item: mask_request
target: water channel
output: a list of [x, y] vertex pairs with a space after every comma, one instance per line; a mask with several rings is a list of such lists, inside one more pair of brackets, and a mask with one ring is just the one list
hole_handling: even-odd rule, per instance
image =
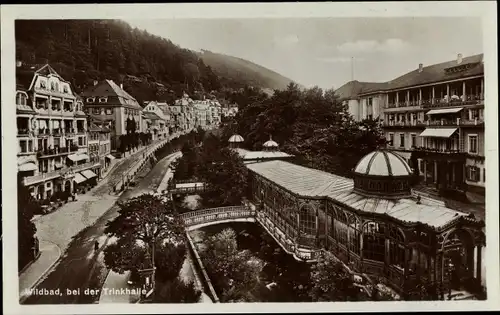
[[[302, 302], [309, 301], [308, 292], [310, 265], [304, 262], [300, 262], [296, 260], [290, 255], [285, 253], [272, 237], [257, 223], [233, 222], [204, 227], [190, 233], [194, 243], [198, 243], [197, 247], [202, 246], [203, 236], [207, 237], [217, 234], [225, 229], [230, 228], [236, 231], [238, 251], [249, 250], [262, 267], [258, 277], [258, 288], [248, 288], [252, 293], [252, 300], [247, 302]], [[214, 285], [216, 291], [222, 303], [225, 301], [221, 297], [221, 288], [218, 288]]]

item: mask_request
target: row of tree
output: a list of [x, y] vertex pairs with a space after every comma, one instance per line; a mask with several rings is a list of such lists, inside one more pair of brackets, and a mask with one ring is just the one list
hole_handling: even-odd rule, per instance
[[351, 176], [350, 171], [364, 155], [379, 147], [384, 146], [386, 142], [379, 124], [373, 120], [355, 121], [349, 113], [346, 106], [339, 101], [333, 90], [324, 91], [318, 87], [302, 90], [295, 84], [290, 84], [285, 91], [276, 90], [271, 97], [257, 88], [246, 88], [231, 96], [239, 105], [239, 111], [232, 122], [226, 123], [223, 138], [228, 139], [232, 134], [239, 133], [245, 140], [244, 146], [252, 150], [261, 150], [262, 144], [271, 137], [280, 144], [281, 150], [297, 156], [297, 163], [345, 176]]

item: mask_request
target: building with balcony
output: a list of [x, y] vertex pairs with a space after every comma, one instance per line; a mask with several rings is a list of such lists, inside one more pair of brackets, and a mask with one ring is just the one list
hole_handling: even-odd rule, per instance
[[169, 108], [166, 103], [160, 107], [159, 103], [155, 101], [152, 101], [147, 103], [143, 110], [142, 114], [143, 122], [143, 131], [152, 135], [152, 140], [165, 139], [169, 134], [169, 126], [170, 114], [164, 110]]
[[[82, 93], [86, 111], [91, 117], [110, 122], [110, 131], [112, 150], [116, 151], [120, 145], [119, 140], [121, 135], [125, 135], [128, 132], [142, 132], [142, 127], [141, 116], [142, 108], [134, 97], [123, 90], [123, 86], [118, 86], [113, 80], [104, 80], [100, 82], [96, 81], [94, 85]], [[135, 126], [135, 130], [129, 130], [130, 126]]]
[[361, 121], [367, 119], [377, 119], [382, 118], [382, 111], [386, 104], [386, 98], [383, 92], [388, 83], [359, 82], [355, 80], [347, 83], [335, 90], [335, 94], [346, 108], [355, 121]]
[[111, 149], [110, 130], [103, 121], [91, 120], [90, 123], [88, 137], [88, 147], [90, 160], [96, 162], [98, 161], [101, 167], [99, 169], [97, 174], [100, 179], [105, 171], [106, 172], [112, 160], [116, 159], [111, 153]]
[[92, 169], [99, 166], [90, 162], [87, 150], [87, 118], [83, 110], [83, 104], [79, 102], [68, 81], [64, 80], [50, 65], [24, 65], [18, 62], [16, 70], [16, 120], [19, 145], [18, 154], [18, 173], [24, 183], [35, 197], [41, 200], [46, 199], [60, 191], [72, 191], [74, 187], [75, 166], [80, 170]]
[[389, 147], [399, 152], [422, 177], [425, 184], [436, 190], [449, 190], [457, 192], [473, 191], [484, 193], [486, 171], [484, 165], [484, 67], [482, 54], [466, 57], [458, 54], [457, 59], [438, 64], [427, 66], [420, 64], [416, 69], [374, 89], [361, 90], [356, 97], [361, 100], [371, 98], [381, 100], [379, 104], [385, 104], [381, 109], [384, 130]]

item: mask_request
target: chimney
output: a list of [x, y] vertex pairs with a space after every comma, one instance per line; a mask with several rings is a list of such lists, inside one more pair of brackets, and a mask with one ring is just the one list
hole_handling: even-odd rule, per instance
[[418, 71], [419, 73], [423, 71], [423, 65], [421, 62], [419, 65]]
[[22, 65], [22, 61], [18, 60], [16, 62], [16, 67], [21, 67]]
[[461, 64], [462, 63], [463, 57], [461, 53], [459, 53], [457, 57], [457, 64]]

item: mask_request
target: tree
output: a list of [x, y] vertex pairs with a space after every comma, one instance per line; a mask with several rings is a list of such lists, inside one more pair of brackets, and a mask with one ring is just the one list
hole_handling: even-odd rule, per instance
[[312, 300], [321, 302], [328, 301], [357, 301], [361, 299], [361, 295], [360, 288], [355, 286], [352, 277], [344, 268], [341, 262], [338, 261], [330, 255], [325, 255], [325, 258], [321, 260], [312, 267], [311, 276], [312, 290], [311, 288], [310, 295]]
[[185, 236], [183, 223], [171, 204], [161, 197], [149, 194], [145, 194], [131, 199], [124, 203], [119, 204], [120, 209], [117, 217], [113, 220], [108, 222], [105, 229], [105, 233], [118, 239], [115, 245], [109, 246], [105, 251], [105, 260], [107, 267], [117, 272], [136, 269], [151, 268], [151, 257], [153, 253], [156, 255], [155, 262], [157, 262], [163, 251], [168, 248], [166, 244], [168, 243], [176, 245], [183, 244]]
[[186, 283], [179, 279], [176, 278], [166, 283], [161, 283], [158, 285], [159, 289], [153, 300], [154, 303], [197, 303], [200, 299], [201, 295], [201, 291], [198, 290], [193, 282]]
[[242, 160], [237, 153], [228, 148], [221, 148], [220, 150], [210, 153], [211, 150], [206, 150], [202, 156], [203, 163], [200, 167], [200, 176], [209, 187], [209, 191], [202, 194], [203, 204], [208, 207], [239, 205], [247, 193], [247, 170]]
[[35, 238], [36, 228], [35, 224], [31, 221], [35, 213], [41, 213], [41, 207], [37, 201], [33, 197], [22, 183], [19, 177], [17, 187], [18, 191], [17, 195], [18, 197], [17, 201], [18, 209], [18, 225], [17, 229], [18, 233], [18, 268], [20, 270], [28, 263], [34, 259], [34, 248], [36, 244]]
[[251, 254], [248, 250], [239, 251], [237, 244], [236, 234], [234, 230], [228, 228], [215, 235], [209, 237], [204, 240], [204, 248], [200, 250], [200, 254], [209, 275], [212, 280], [221, 300], [226, 302], [231, 301], [235, 302], [242, 301], [250, 302], [255, 300], [251, 293], [259, 284], [259, 275], [263, 267], [262, 261]]

